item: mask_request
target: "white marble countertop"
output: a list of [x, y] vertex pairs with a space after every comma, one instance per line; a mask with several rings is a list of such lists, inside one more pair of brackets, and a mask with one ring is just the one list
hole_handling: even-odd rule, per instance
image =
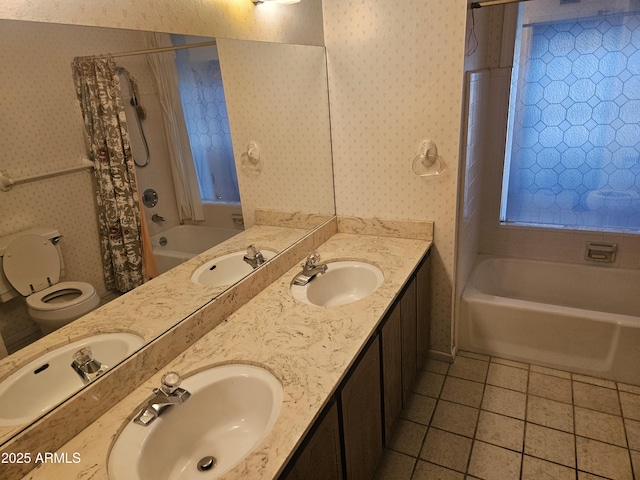
[[41, 465], [23, 478], [32, 480], [77, 479], [108, 480], [107, 461], [111, 444], [119, 432], [150, 396], [152, 388], [157, 387], [164, 372], [175, 369], [184, 377], [210, 367], [230, 363], [254, 364], [268, 369], [281, 381], [284, 391], [281, 413], [270, 433], [245, 460], [221, 478], [228, 479], [269, 479], [276, 478], [370, 337], [405, 282], [430, 245], [431, 241], [338, 233], [332, 237], [318, 249], [324, 261], [359, 260], [374, 264], [382, 270], [385, 278], [380, 288], [366, 298], [351, 304], [333, 307], [320, 307], [295, 301], [289, 293], [290, 282], [299, 270], [298, 264], [230, 316], [87, 428], [60, 448], [57, 452], [71, 455], [77, 451], [81, 459], [79, 463]]

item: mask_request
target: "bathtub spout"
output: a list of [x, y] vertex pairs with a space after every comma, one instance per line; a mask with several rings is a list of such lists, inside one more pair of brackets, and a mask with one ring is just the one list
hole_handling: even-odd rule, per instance
[[152, 217], [152, 221], [157, 223], [161, 223], [165, 221], [165, 218], [157, 214], [153, 214]]

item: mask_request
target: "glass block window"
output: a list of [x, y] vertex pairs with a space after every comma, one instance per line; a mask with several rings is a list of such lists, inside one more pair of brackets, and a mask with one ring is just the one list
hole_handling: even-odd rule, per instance
[[511, 89], [511, 98], [501, 213], [501, 221], [583, 228], [626, 230], [640, 230], [640, 12], [519, 25]]
[[[176, 50], [176, 61], [179, 77], [179, 92], [197, 176], [202, 201], [212, 203], [240, 203], [240, 198], [229, 124], [220, 65], [218, 60], [216, 46], [199, 48], [195, 54], [191, 49]], [[172, 35], [173, 45], [181, 45], [185, 43], [182, 35]]]

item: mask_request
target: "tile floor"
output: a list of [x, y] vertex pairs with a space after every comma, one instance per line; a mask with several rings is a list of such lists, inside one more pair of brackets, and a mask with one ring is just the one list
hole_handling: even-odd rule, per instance
[[394, 429], [392, 438], [383, 455], [376, 478], [382, 480], [548, 480], [595, 480], [599, 479], [640, 480], [640, 387], [621, 384], [596, 378], [461, 351], [452, 365], [429, 359], [419, 372], [412, 394]]

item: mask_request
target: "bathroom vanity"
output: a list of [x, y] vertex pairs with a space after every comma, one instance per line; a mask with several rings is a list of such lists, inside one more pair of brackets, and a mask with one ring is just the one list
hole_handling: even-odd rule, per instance
[[[265, 271], [283, 268], [284, 273], [264, 285], [264, 289], [230, 314], [225, 314], [219, 324], [136, 388], [132, 388], [127, 396], [59, 449], [57, 454], [79, 455], [80, 462], [43, 464], [26, 475], [26, 479], [77, 478], [109, 479], [108, 464], [111, 446], [125, 426], [138, 414], [165, 372], [175, 371], [185, 378], [218, 365], [239, 364], [259, 366], [273, 374], [282, 385], [282, 405], [277, 419], [268, 434], [246, 457], [220, 478], [282, 479], [342, 478], [367, 478], [374, 472], [380, 455], [428, 345], [430, 237], [410, 234], [413, 238], [392, 237], [393, 229], [357, 228], [347, 222], [337, 222], [339, 232], [316, 244], [323, 262], [354, 260], [374, 265], [382, 271], [385, 280], [373, 293], [355, 302], [338, 306], [317, 306], [295, 300], [291, 294], [291, 283], [300, 271], [300, 263], [315, 246], [311, 237], [297, 244], [276, 259]], [[216, 311], [229, 299], [221, 298], [175, 328], [197, 330], [220, 314]], [[154, 357], [154, 348], [162, 348], [158, 340], [136, 356]], [[249, 277], [235, 288], [257, 280]], [[170, 407], [179, 413], [181, 404]]]

